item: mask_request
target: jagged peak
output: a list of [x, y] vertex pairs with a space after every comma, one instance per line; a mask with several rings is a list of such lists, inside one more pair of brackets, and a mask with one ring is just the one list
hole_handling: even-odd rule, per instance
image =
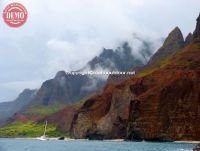
[[24, 97], [31, 96], [32, 94], [32, 97], [35, 93], [36, 91], [37, 93], [37, 89], [31, 89], [27, 88], [25, 89], [19, 94], [18, 98], [23, 98]]
[[184, 40], [183, 35], [179, 27], [175, 27], [169, 34], [165, 40], [164, 43], [161, 48], [159, 48], [157, 52], [152, 56], [147, 65], [148, 66], [154, 65], [155, 64], [161, 60], [167, 57], [168, 56], [172, 55], [172, 54], [181, 48], [183, 48], [185, 44]]
[[179, 27], [178, 26], [176, 27], [170, 32], [163, 45], [164, 46], [171, 45], [172, 44], [182, 42], [180, 43], [184, 42], [183, 34], [182, 33]]
[[198, 17], [196, 20], [197, 21], [195, 30], [193, 34], [194, 39], [195, 38], [200, 37], [200, 13]]
[[180, 28], [177, 26], [172, 30], [172, 32], [175, 31], [181, 32]]
[[105, 47], [100, 55], [100, 57], [109, 57], [113, 55], [114, 53], [113, 49], [107, 49]]
[[55, 77], [55, 79], [58, 79], [64, 76], [66, 76], [66, 72], [64, 71], [61, 71], [57, 72], [57, 73]]
[[25, 89], [20, 93], [25, 93], [30, 92], [37, 91], [37, 89], [31, 89], [27, 88]]
[[191, 42], [193, 38], [193, 34], [191, 33], [190, 33], [186, 36], [185, 40], [185, 44], [186, 46], [191, 43]]
[[193, 35], [191, 32], [187, 34], [189, 35], [186, 36], [186, 39], [192, 37]]

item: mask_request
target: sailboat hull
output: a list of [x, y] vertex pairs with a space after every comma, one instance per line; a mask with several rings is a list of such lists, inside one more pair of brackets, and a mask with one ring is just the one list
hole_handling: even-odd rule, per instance
[[45, 136], [41, 136], [41, 137], [36, 138], [37, 140], [44, 141], [48, 141], [49, 139], [49, 138]]

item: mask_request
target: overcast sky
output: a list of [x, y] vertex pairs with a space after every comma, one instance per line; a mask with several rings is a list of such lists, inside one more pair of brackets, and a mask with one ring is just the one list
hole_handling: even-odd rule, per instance
[[161, 0], [58, 0], [0, 0], [0, 13], [2, 13], [4, 7], [11, 2], [19, 2], [25, 5], [29, 14], [28, 22], [21, 28], [13, 29], [7, 26], [0, 15], [0, 68], [1, 72], [0, 77], [0, 101], [8, 101], [12, 100], [25, 88], [39, 88], [42, 82], [47, 79], [54, 77], [57, 71], [64, 70], [68, 71], [78, 69], [82, 66], [89, 60], [100, 52], [103, 47], [110, 48], [115, 48], [121, 42], [129, 39], [132, 33], [138, 33], [154, 38], [166, 37], [169, 32], [176, 26], [179, 26], [183, 32], [184, 36], [193, 31], [195, 27], [196, 19], [200, 11], [200, 0], [169, 0], [165, 1]]

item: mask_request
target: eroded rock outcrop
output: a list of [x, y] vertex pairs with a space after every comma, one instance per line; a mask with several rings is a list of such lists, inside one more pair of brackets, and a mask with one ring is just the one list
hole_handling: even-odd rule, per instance
[[73, 137], [78, 138], [102, 139], [111, 138], [122, 138], [126, 137], [126, 130], [128, 120], [129, 112], [129, 106], [130, 102], [134, 97], [135, 96], [131, 95], [129, 87], [123, 86], [115, 87], [114, 89], [113, 85], [108, 85], [105, 89], [103, 94], [95, 96], [87, 100], [83, 106], [79, 109], [75, 116], [74, 120], [72, 124], [71, 132]]

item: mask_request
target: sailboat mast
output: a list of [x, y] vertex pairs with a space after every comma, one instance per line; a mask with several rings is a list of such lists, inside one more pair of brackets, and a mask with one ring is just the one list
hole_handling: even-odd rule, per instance
[[47, 121], [45, 121], [45, 125], [44, 134], [43, 133], [44, 137], [46, 135], [47, 125]]

